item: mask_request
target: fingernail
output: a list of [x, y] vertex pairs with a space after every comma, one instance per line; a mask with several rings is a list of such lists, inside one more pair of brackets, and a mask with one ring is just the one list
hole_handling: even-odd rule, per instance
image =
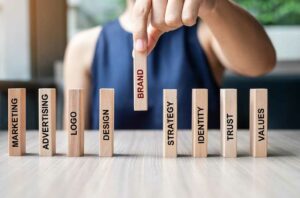
[[146, 49], [146, 44], [144, 40], [142, 39], [137, 39], [135, 43], [135, 49], [138, 51], [145, 51]]

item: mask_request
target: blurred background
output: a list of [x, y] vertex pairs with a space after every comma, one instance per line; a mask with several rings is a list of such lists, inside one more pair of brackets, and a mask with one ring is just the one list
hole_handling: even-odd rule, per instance
[[[7, 89], [13, 87], [22, 87], [27, 88], [27, 129], [36, 129], [38, 125], [37, 94], [37, 89], [44, 87], [55, 87], [58, 91], [58, 128], [62, 128], [63, 95], [62, 62], [66, 45], [70, 38], [79, 31], [99, 25], [103, 25], [107, 22], [118, 17], [125, 7], [125, 0], [0, 0], [0, 118], [0, 129], [7, 129]], [[300, 0], [270, 0], [266, 1], [250, 0], [235, 0], [255, 16], [265, 27], [277, 51], [278, 61], [276, 69], [266, 76], [258, 78], [246, 78], [227, 72], [223, 80], [222, 87], [239, 88], [239, 93], [239, 128], [248, 128], [249, 88], [269, 88], [269, 113], [270, 128], [281, 129], [300, 129]]]

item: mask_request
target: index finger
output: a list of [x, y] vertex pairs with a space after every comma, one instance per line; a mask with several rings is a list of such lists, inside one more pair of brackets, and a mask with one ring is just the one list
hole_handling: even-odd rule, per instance
[[133, 18], [134, 24], [133, 29], [134, 49], [140, 52], [143, 52], [147, 50], [148, 41], [147, 40], [147, 33], [148, 17], [150, 13], [151, 7], [151, 0], [136, 0], [133, 11]]

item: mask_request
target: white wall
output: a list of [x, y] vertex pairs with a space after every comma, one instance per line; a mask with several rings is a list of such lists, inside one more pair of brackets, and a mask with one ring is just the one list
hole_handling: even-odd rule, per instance
[[[2, 0], [2, 7], [0, 17], [0, 53], [2, 49], [2, 65], [0, 64], [0, 79], [3, 80], [26, 80], [30, 79], [31, 75], [30, 58], [30, 43], [29, 10], [29, 0]], [[2, 45], [1, 42], [1, 37], [2, 39]]]
[[4, 30], [3, 32], [4, 27], [3, 12], [3, 0], [0, 0], [0, 76], [4, 71], [3, 72], [4, 64]]
[[267, 32], [271, 39], [277, 52], [277, 56], [279, 61], [300, 61], [300, 26], [268, 26], [270, 27], [266, 27]]

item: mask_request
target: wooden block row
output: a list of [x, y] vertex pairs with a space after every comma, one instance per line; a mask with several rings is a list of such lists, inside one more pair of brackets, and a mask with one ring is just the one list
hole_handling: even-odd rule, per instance
[[[266, 89], [251, 89], [250, 94], [250, 136], [251, 142], [250, 147], [250, 152], [253, 157], [267, 157], [267, 126], [268, 120], [267, 116], [268, 108], [268, 98]], [[221, 89], [220, 94], [220, 120], [221, 142], [221, 155], [224, 157], [229, 157], [233, 158], [237, 156], [237, 89]], [[193, 157], [207, 157], [208, 153], [207, 151], [208, 141], [208, 89], [192, 89], [192, 153]], [[163, 90], [163, 157], [177, 157], [177, 90]]]
[[[255, 157], [267, 157], [267, 152], [268, 136], [267, 132], [268, 124], [268, 93], [266, 89], [252, 89], [250, 92], [250, 152]], [[9, 155], [14, 156], [23, 155], [26, 151], [26, 89], [8, 89], [8, 131]], [[66, 121], [68, 140], [68, 148], [67, 155], [71, 157], [78, 157], [84, 155], [84, 91], [80, 89], [68, 90], [67, 102]], [[220, 119], [221, 141], [221, 155], [224, 157], [237, 157], [237, 89], [222, 89], [220, 92]], [[51, 156], [55, 154], [56, 142], [56, 93], [55, 89], [39, 89], [39, 137], [40, 147], [39, 151], [41, 156]], [[192, 144], [194, 157], [207, 157], [208, 135], [208, 89], [193, 89], [192, 94]], [[114, 89], [99, 89], [99, 136], [100, 142], [99, 155], [108, 157], [113, 156], [114, 148]], [[163, 157], [177, 157], [177, 90], [173, 89], [165, 89], [163, 92]]]
[[[8, 89], [8, 152], [10, 156], [20, 156], [26, 153], [26, 89]], [[68, 141], [68, 146], [67, 155], [70, 157], [78, 157], [84, 155], [84, 91], [81, 89], [73, 89], [68, 91], [66, 117], [66, 122]], [[56, 152], [56, 89], [39, 89], [39, 152], [41, 156], [53, 156]], [[113, 156], [114, 120], [114, 89], [99, 89], [100, 94], [99, 98], [100, 102], [99, 113], [99, 123], [100, 141], [99, 156]]]

